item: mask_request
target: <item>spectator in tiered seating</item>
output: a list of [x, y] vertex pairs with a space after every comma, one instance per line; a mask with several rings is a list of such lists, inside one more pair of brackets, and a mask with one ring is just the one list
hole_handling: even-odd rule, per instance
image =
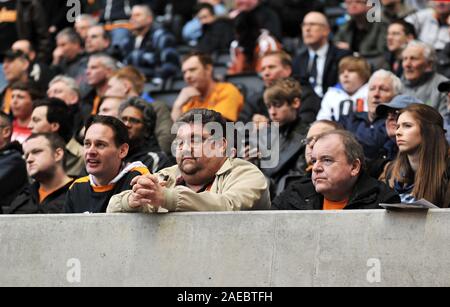
[[196, 8], [196, 15], [202, 27], [202, 33], [194, 47], [201, 52], [210, 53], [225, 51], [229, 49], [231, 43], [234, 39], [234, 28], [231, 20], [223, 18], [217, 17], [214, 12], [214, 7], [208, 3], [200, 3]]
[[155, 173], [165, 168], [173, 165], [172, 161], [169, 158], [161, 149], [155, 136], [156, 113], [151, 105], [141, 98], [135, 97], [129, 99], [120, 106], [119, 115], [120, 120], [123, 122], [128, 130], [130, 142], [128, 155], [124, 161], [126, 164], [141, 161], [149, 169], [151, 173]]
[[[304, 145], [302, 141], [306, 136], [308, 129], [308, 125], [302, 121], [299, 115], [299, 111], [301, 104], [301, 87], [299, 82], [291, 78], [277, 80], [264, 92], [264, 100], [269, 112], [271, 122], [279, 124], [279, 133], [278, 137], [273, 137], [273, 131], [269, 130], [270, 134], [271, 144], [279, 143], [279, 151], [271, 150], [270, 153], [262, 152], [262, 157], [267, 158], [269, 154], [272, 157], [278, 156], [277, 166], [269, 168], [268, 167], [260, 168], [266, 177], [270, 180], [272, 195], [281, 190], [278, 185], [284, 176], [289, 175], [305, 175], [306, 164], [304, 154]], [[265, 148], [264, 144], [270, 144], [264, 134], [258, 141], [258, 148]], [[271, 161], [276, 160], [271, 158]]]
[[17, 142], [11, 142], [11, 138], [13, 130], [12, 126], [12, 122], [9, 116], [5, 113], [0, 111], [0, 186], [2, 187], [0, 190], [0, 215], [2, 212], [2, 207], [9, 206], [12, 201], [28, 182], [25, 162], [22, 157], [23, 153], [21, 144]]
[[363, 112], [368, 110], [367, 103], [368, 85], [367, 83], [370, 77], [371, 72], [369, 63], [363, 57], [346, 57], [340, 61], [338, 69], [340, 82], [339, 86], [329, 88], [322, 101], [321, 108], [317, 116], [317, 120], [327, 119], [328, 120], [339, 121], [341, 117], [347, 115], [352, 112]]
[[[290, 77], [292, 73], [292, 59], [290, 55], [283, 51], [277, 51], [266, 54], [261, 60], [261, 76], [264, 82], [265, 88], [269, 87], [278, 79]], [[269, 121], [269, 114], [263, 98], [264, 89], [260, 89], [262, 91], [246, 97], [244, 107], [239, 116], [239, 121], [246, 123], [253, 121], [255, 124]], [[303, 122], [308, 123], [315, 122], [317, 114], [320, 109], [321, 102], [319, 97], [315, 93], [308, 81], [301, 80], [302, 92], [302, 103], [299, 111], [299, 115]]]
[[109, 35], [106, 31], [103, 26], [99, 25], [94, 25], [88, 29], [86, 38], [85, 43], [85, 51], [89, 54], [93, 54], [102, 52], [107, 53], [111, 45], [111, 40]]
[[149, 78], [160, 78], [165, 79], [176, 74], [179, 69], [178, 52], [174, 49], [176, 45], [176, 39], [172, 34], [163, 28], [156, 29], [153, 25], [153, 13], [149, 7], [145, 5], [137, 5], [133, 7], [130, 21], [133, 35], [130, 41], [125, 48], [124, 58], [126, 64], [134, 66], [140, 70]]
[[119, 118], [119, 113], [120, 105], [125, 101], [124, 97], [115, 96], [111, 96], [105, 95], [102, 100], [100, 106], [99, 110], [98, 115], [116, 117], [114, 118]]
[[49, 99], [38, 100], [33, 103], [33, 111], [29, 127], [32, 131], [32, 133], [56, 133], [65, 141], [65, 160], [64, 165], [67, 175], [73, 178], [77, 178], [86, 173], [83, 158], [83, 148], [73, 137], [73, 119], [67, 105], [62, 100], [55, 98], [47, 98]]
[[401, 80], [392, 73], [381, 69], [373, 74], [369, 81], [368, 104], [368, 112], [351, 112], [349, 115], [341, 117], [339, 122], [344, 126], [344, 128], [354, 134], [357, 140], [362, 144], [366, 158], [370, 160], [376, 159], [385, 154], [384, 147], [390, 140], [387, 134], [385, 124], [385, 119], [377, 116], [376, 111], [377, 106], [383, 103], [388, 103], [396, 96], [402, 93], [402, 85]]
[[400, 194], [402, 202], [409, 203], [422, 199], [424, 199], [442, 208], [448, 208], [450, 202], [450, 198], [448, 146], [445, 136], [442, 116], [432, 107], [422, 104], [413, 104], [400, 111], [397, 123], [397, 127], [396, 138], [399, 149], [399, 154], [396, 160], [387, 168], [385, 176], [386, 182]]
[[282, 49], [282, 47], [278, 40], [266, 29], [263, 28], [255, 12], [245, 12], [245, 11], [236, 16], [235, 25], [236, 40], [231, 43], [230, 53], [231, 57], [231, 61], [229, 65], [228, 74], [253, 73], [261, 71], [261, 58], [266, 54], [273, 51], [277, 51]]
[[[438, 52], [437, 57], [438, 55], [437, 68], [437, 72], [441, 74], [448, 78], [450, 78], [450, 42], [444, 46], [444, 47], [442, 51]], [[450, 35], [450, 18], [447, 18], [447, 24], [449, 27], [449, 37]]]
[[387, 45], [388, 51], [386, 54], [386, 60], [389, 65], [390, 70], [399, 77], [402, 77], [403, 73], [402, 56], [404, 50], [410, 41], [416, 39], [416, 34], [413, 26], [410, 24], [402, 20], [398, 20], [391, 23], [388, 28], [387, 37]]
[[[110, 79], [108, 82], [108, 88], [105, 94], [106, 98], [111, 97], [121, 98], [123, 101], [129, 98], [138, 97], [142, 96], [147, 102], [151, 104], [155, 111], [157, 116], [156, 120], [155, 133], [159, 146], [166, 154], [171, 155], [171, 147], [174, 137], [171, 133], [171, 128], [173, 124], [171, 117], [170, 110], [164, 101], [154, 101], [144, 93], [145, 76], [135, 68], [130, 66], [128, 66], [118, 70]], [[117, 102], [111, 102], [117, 106]]]
[[121, 121], [113, 117], [95, 116], [90, 119], [86, 125], [86, 132], [84, 142], [84, 154], [86, 169], [89, 176], [76, 180], [67, 194], [65, 205], [65, 213], [104, 213], [112, 196], [128, 189], [133, 178], [140, 175], [144, 175], [149, 173], [148, 169], [140, 162], [133, 163], [125, 166], [124, 161], [128, 153], [129, 147], [129, 140], [127, 128]]
[[93, 89], [88, 95], [83, 98], [83, 102], [91, 105], [92, 107], [91, 114], [95, 116], [98, 112], [100, 106], [101, 100], [105, 93], [108, 87], [108, 80], [112, 75], [118, 68], [117, 61], [108, 55], [99, 53], [101, 54], [94, 54], [89, 57], [88, 66], [86, 71], [87, 81], [88, 83]]
[[85, 42], [87, 37], [89, 28], [96, 25], [97, 24], [97, 20], [91, 15], [85, 14], [84, 14], [77, 16], [77, 17], [75, 21], [74, 27], [76, 31], [79, 35], [83, 42]]
[[[161, 171], [155, 175], [143, 176], [134, 180], [132, 191], [127, 191], [113, 197], [108, 208], [108, 212], [127, 212], [200, 211], [232, 211], [266, 209], [270, 208], [268, 185], [262, 173], [252, 164], [239, 159], [227, 158], [227, 149], [229, 142], [235, 137], [227, 135], [226, 122], [218, 112], [204, 110], [194, 110], [186, 114], [181, 118], [176, 140], [177, 161], [178, 165]], [[206, 125], [213, 123], [217, 126], [214, 134]]]
[[14, 43], [11, 48], [14, 52], [21, 51], [27, 56], [30, 61], [30, 65], [28, 71], [29, 75], [28, 78], [38, 85], [40, 88], [45, 89], [48, 87], [48, 84], [55, 75], [55, 74], [46, 63], [38, 62], [36, 57], [37, 57], [36, 52], [31, 44], [29, 40], [19, 40]]
[[305, 16], [302, 25], [303, 42], [306, 46], [295, 58], [293, 62], [293, 75], [308, 80], [313, 87], [316, 93], [319, 97], [323, 97], [329, 88], [335, 86], [338, 82], [338, 65], [341, 59], [352, 54], [347, 50], [339, 49], [329, 42], [329, 37], [331, 30], [329, 23], [325, 15], [319, 12], [311, 12]]
[[423, 103], [415, 97], [404, 95], [397, 95], [388, 103], [384, 103], [377, 106], [376, 111], [377, 117], [385, 119], [385, 123], [386, 131], [389, 141], [385, 143], [382, 150], [380, 150], [380, 154], [377, 159], [368, 162], [368, 173], [374, 178], [380, 178], [380, 177], [384, 171], [387, 164], [396, 158], [398, 151], [398, 147], [396, 143], [397, 120], [399, 112], [411, 104], [416, 103]]
[[193, 109], [208, 109], [216, 111], [222, 114], [227, 120], [236, 122], [244, 103], [243, 97], [237, 88], [232, 83], [222, 83], [216, 82], [213, 78], [213, 61], [210, 55], [194, 52], [185, 57], [182, 68], [184, 79], [188, 86], [183, 89], [176, 100], [172, 112], [172, 118], [175, 123], [181, 115]]
[[[183, 38], [186, 43], [197, 45], [200, 38], [204, 33], [203, 28], [205, 24], [209, 24], [213, 22], [213, 19], [220, 18], [227, 14], [227, 8], [223, 4], [221, 0], [199, 0], [195, 9], [195, 17], [191, 21], [187, 22], [183, 29]], [[203, 12], [203, 14], [200, 14], [201, 10], [205, 10], [203, 9], [207, 8], [207, 12]], [[204, 6], [205, 3], [208, 6]], [[230, 46], [228, 44], [227, 48]]]
[[272, 209], [285, 210], [343, 210], [366, 209], [381, 209], [379, 203], [399, 203], [400, 197], [386, 185], [367, 175], [364, 170], [365, 159], [362, 147], [350, 132], [343, 131], [332, 131], [317, 137], [312, 152], [312, 182], [294, 184], [273, 201]]
[[277, 13], [264, 3], [260, 0], [236, 0], [234, 6], [234, 10], [229, 14], [230, 18], [235, 18], [244, 12], [252, 15], [256, 17], [257, 23], [263, 29], [267, 30], [279, 40], [282, 40], [282, 35], [280, 18]]
[[85, 72], [87, 68], [87, 62], [88, 58], [84, 56], [82, 39], [72, 28], [66, 28], [58, 33], [56, 37], [57, 48], [53, 52], [53, 66], [59, 73], [70, 77], [76, 80], [77, 84], [80, 85], [85, 82]]
[[412, 14], [416, 12], [416, 9], [406, 4], [405, 4], [403, 0], [382, 0], [381, 2], [383, 6], [382, 17], [386, 23], [391, 23], [395, 21], [401, 20]]
[[403, 66], [404, 72], [403, 81], [405, 88], [404, 93], [408, 95], [414, 96], [428, 105], [432, 106], [444, 116], [447, 108], [446, 99], [446, 95], [438, 92], [438, 85], [448, 79], [436, 72], [436, 53], [432, 47], [422, 42], [416, 41], [411, 41], [403, 52]]
[[15, 51], [9, 50], [4, 56], [4, 60], [3, 67], [5, 78], [8, 84], [1, 95], [0, 100], [1, 110], [9, 115], [11, 113], [12, 91], [11, 85], [17, 82], [27, 82], [29, 79], [28, 74], [28, 70], [30, 66], [30, 61], [27, 56], [23, 52], [19, 51]]
[[23, 145], [28, 174], [35, 181], [29, 185], [15, 198], [7, 212], [10, 214], [50, 214], [63, 213], [66, 193], [73, 181], [66, 173], [64, 169], [64, 160], [65, 156], [64, 147], [65, 143], [57, 134], [33, 134], [27, 139]]
[[369, 10], [371, 10], [371, 6], [368, 6], [366, 0], [345, 0], [347, 11], [351, 18], [348, 22], [341, 26], [339, 30], [334, 37], [334, 41], [339, 48], [348, 49], [354, 52], [358, 52], [360, 56], [365, 57], [374, 68], [381, 68], [384, 62], [383, 58], [386, 44], [386, 26], [384, 22], [370, 22], [367, 17]]
[[43, 98], [46, 95], [42, 92], [33, 83], [27, 82], [18, 82], [13, 84], [11, 88], [12, 92], [11, 111], [14, 117], [13, 125], [13, 129], [12, 140], [22, 143], [32, 134], [31, 131], [28, 127], [30, 122], [33, 108], [33, 102], [34, 100]]
[[90, 116], [93, 107], [88, 104], [82, 104], [80, 98], [80, 90], [75, 80], [69, 77], [59, 75], [50, 82], [48, 91], [47, 92], [47, 96], [50, 98], [56, 98], [60, 99], [65, 102], [73, 119], [73, 134], [77, 136], [84, 125], [85, 120]]
[[41, 1], [17, 0], [17, 27], [19, 39], [25, 39], [31, 42], [34, 48], [37, 52], [37, 59], [41, 62], [46, 63], [50, 61], [49, 52], [51, 45], [49, 29], [50, 29], [49, 19]]
[[446, 0], [428, 0], [430, 7], [421, 10], [407, 17], [405, 20], [415, 26], [416, 31], [419, 40], [431, 46], [436, 50], [442, 50], [446, 44], [450, 42], [450, 37], [448, 32], [447, 19], [450, 13], [450, 2]]

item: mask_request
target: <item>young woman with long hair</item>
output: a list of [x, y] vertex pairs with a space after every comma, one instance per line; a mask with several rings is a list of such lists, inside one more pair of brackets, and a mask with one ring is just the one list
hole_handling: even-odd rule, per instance
[[424, 199], [440, 207], [448, 208], [450, 200], [449, 185], [450, 170], [449, 165], [449, 147], [446, 140], [442, 117], [436, 109], [424, 104], [412, 104], [400, 112], [397, 122], [396, 141], [399, 148], [399, 153], [397, 158], [387, 169], [386, 179], [387, 183], [399, 193], [403, 202], [410, 203], [420, 199]]

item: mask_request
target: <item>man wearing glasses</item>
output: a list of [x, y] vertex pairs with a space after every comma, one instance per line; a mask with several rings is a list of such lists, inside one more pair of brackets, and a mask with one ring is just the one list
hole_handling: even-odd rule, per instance
[[112, 198], [108, 207], [107, 213], [128, 212], [142, 212], [147, 213], [156, 212], [217, 211], [231, 211], [269, 209], [270, 204], [268, 184], [263, 174], [251, 163], [238, 159], [226, 157], [233, 156], [235, 151], [227, 155], [227, 149], [234, 136], [227, 136], [226, 123], [220, 114], [211, 110], [197, 109], [188, 112], [179, 119], [177, 135], [173, 148], [176, 152], [177, 166], [165, 169], [154, 175], [141, 176], [132, 181], [132, 190], [124, 192]]
[[135, 97], [128, 100], [120, 106], [119, 113], [119, 118], [125, 125], [128, 130], [130, 141], [130, 147], [128, 155], [125, 160], [126, 164], [138, 161], [142, 162], [153, 174], [165, 168], [173, 165], [172, 161], [161, 149], [155, 135], [156, 113], [152, 106], [142, 99], [137, 97]]
[[316, 93], [319, 97], [323, 97], [327, 90], [338, 83], [338, 64], [343, 57], [351, 55], [350, 51], [337, 48], [333, 45], [329, 43], [329, 36], [332, 31], [326, 16], [319, 12], [311, 12], [305, 16], [304, 20], [301, 26], [303, 41], [306, 47], [293, 61], [293, 75], [308, 80]]

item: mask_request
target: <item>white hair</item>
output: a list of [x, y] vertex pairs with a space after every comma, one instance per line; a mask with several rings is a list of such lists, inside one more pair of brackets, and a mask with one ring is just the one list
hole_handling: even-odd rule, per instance
[[104, 67], [113, 71], [115, 71], [119, 68], [118, 61], [113, 58], [107, 54], [103, 53], [98, 53], [93, 55], [92, 56], [91, 54], [90, 59], [100, 59]]
[[382, 69], [381, 69], [372, 74], [372, 75], [369, 81], [369, 86], [375, 79], [380, 78], [386, 78], [390, 79], [390, 84], [392, 85], [394, 92], [395, 96], [400, 95], [403, 91], [403, 84], [400, 78], [395, 75], [395, 74], [389, 71]]
[[437, 61], [437, 55], [435, 49], [430, 45], [423, 42], [416, 40], [412, 40], [414, 41], [409, 42], [406, 47], [405, 50], [410, 47], [419, 47], [423, 49], [423, 54], [425, 58], [428, 62], [434, 66]]
[[75, 20], [75, 23], [82, 21], [86, 21], [88, 22], [90, 27], [98, 24], [98, 22], [96, 18], [91, 15], [87, 14], [82, 14], [78, 16], [77, 16]]
[[59, 82], [65, 83], [67, 87], [69, 87], [79, 98], [80, 96], [80, 89], [78, 85], [74, 79], [70, 77], [62, 75], [58, 75], [50, 81], [49, 86], [50, 87], [55, 84]]

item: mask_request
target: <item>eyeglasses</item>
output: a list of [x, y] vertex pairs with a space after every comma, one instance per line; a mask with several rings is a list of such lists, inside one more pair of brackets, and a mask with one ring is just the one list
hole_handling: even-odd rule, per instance
[[125, 117], [121, 117], [121, 121], [124, 123], [128, 123], [134, 125], [144, 124], [143, 123], [143, 121], [139, 119], [131, 117], [123, 116]]

